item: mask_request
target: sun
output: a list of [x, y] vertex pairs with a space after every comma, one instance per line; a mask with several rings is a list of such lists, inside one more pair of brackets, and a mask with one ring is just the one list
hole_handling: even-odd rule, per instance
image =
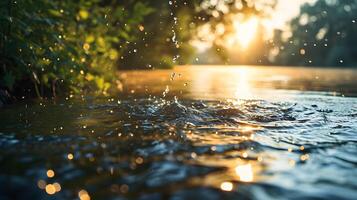
[[258, 19], [255, 16], [244, 21], [237, 20], [233, 22], [233, 26], [235, 31], [234, 37], [235, 43], [239, 43], [237, 44], [242, 48], [246, 49], [249, 45], [254, 39], [256, 35], [258, 27], [258, 23], [259, 23]]

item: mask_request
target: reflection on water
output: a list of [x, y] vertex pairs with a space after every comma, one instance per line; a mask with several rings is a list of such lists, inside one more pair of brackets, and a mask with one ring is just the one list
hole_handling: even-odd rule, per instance
[[175, 95], [183, 98], [203, 100], [232, 99], [251, 99], [280, 100], [288, 98], [292, 98], [298, 93], [304, 92], [319, 91], [327, 95], [336, 96], [357, 96], [357, 69], [311, 68], [298, 67], [298, 68], [265, 66], [240, 66], [236, 67], [228, 66], [183, 66], [177, 67], [173, 70], [143, 71], [127, 71], [119, 72], [119, 76], [124, 83], [124, 91], [130, 95], [134, 90], [136, 94], [156, 95], [160, 96], [165, 89], [167, 85], [170, 89], [169, 95]]
[[237, 67], [217, 68], [212, 67], [178, 68], [173, 71], [142, 71], [122, 72], [124, 92], [114, 97], [106, 98], [85, 97], [66, 101], [24, 102], [1, 109], [0, 117], [0, 199], [191, 199], [307, 199], [352, 199], [356, 196], [357, 180], [356, 161], [357, 147], [357, 114], [356, 71], [350, 70], [287, 68]]
[[239, 177], [240, 181], [246, 182], [250, 182], [253, 181], [253, 172], [251, 164], [246, 164], [244, 165], [238, 165], [235, 169], [236, 172]]
[[235, 95], [234, 93], [236, 99], [251, 99], [253, 98], [252, 93], [252, 88], [250, 85], [249, 80], [248, 78], [252, 76], [248, 70], [247, 68], [240, 68], [236, 71], [238, 72], [235, 72], [236, 76], [235, 80], [230, 80], [234, 83], [236, 83], [236, 87], [235, 85], [236, 90]]
[[233, 183], [229, 182], [222, 182], [220, 186], [220, 188], [224, 191], [231, 191], [233, 188]]

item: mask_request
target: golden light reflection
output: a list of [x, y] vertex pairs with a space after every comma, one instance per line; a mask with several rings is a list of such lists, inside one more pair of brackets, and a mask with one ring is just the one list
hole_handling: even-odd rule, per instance
[[144, 160], [143, 159], [142, 157], [138, 157], [135, 159], [135, 163], [138, 164], [142, 164]]
[[233, 183], [229, 182], [222, 182], [220, 186], [221, 190], [226, 191], [232, 191], [233, 187]]
[[74, 158], [73, 154], [71, 153], [70, 152], [67, 156], [68, 159], [71, 160]]
[[247, 68], [239, 68], [235, 71], [236, 73], [236, 81], [237, 79], [236, 86], [236, 90], [235, 95], [237, 99], [248, 99], [252, 98], [252, 91], [251, 87], [249, 83], [249, 79], [247, 79], [251, 76]]
[[80, 200], [90, 200], [91, 199], [87, 191], [85, 190], [81, 190], [78, 192], [78, 196]]
[[45, 190], [47, 194], [52, 195], [56, 193], [56, 187], [52, 184], [48, 184], [47, 186], [46, 184]]
[[49, 171], [48, 169], [46, 173], [47, 177], [51, 178], [54, 177], [55, 173], [53, 170], [49, 169]]
[[235, 185], [236, 181], [245, 182], [259, 182], [263, 178], [260, 174], [264, 167], [262, 163], [263, 159], [262, 156], [258, 156], [256, 160], [250, 158], [248, 163], [247, 159], [240, 158], [234, 159], [229, 158], [241, 156], [244, 152], [231, 151], [233, 152], [226, 153], [225, 156], [230, 159], [221, 159], [221, 157], [216, 156], [198, 155], [194, 158], [196, 159], [189, 161], [193, 164], [203, 165], [207, 166], [218, 167], [223, 167], [229, 169], [225, 172], [220, 171], [208, 175], [203, 178], [192, 179], [192, 183], [202, 182], [203, 181], [205, 185], [211, 185], [223, 191], [231, 191], [239, 187], [239, 184]]
[[263, 128], [257, 125], [243, 125], [239, 127], [239, 131], [245, 134], [251, 134], [249, 138], [246, 139], [252, 139], [250, 140], [254, 139], [254, 137], [253, 133], [259, 130], [263, 130], [261, 129]]
[[300, 158], [301, 161], [305, 161], [309, 159], [309, 154], [303, 154], [305, 155], [301, 155]]
[[55, 182], [56, 183], [53, 183], [54, 188], [55, 187], [56, 192], [62, 191], [61, 190], [61, 185], [59, 183]]
[[253, 174], [253, 170], [251, 164], [246, 164], [244, 165], [238, 165], [235, 169], [236, 174], [239, 176], [240, 181], [245, 182], [249, 182], [253, 181], [254, 176]]

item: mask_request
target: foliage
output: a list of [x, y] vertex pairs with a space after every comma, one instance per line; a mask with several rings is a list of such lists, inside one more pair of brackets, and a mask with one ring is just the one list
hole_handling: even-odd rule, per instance
[[282, 32], [276, 32], [275, 40], [276, 48], [279, 52], [275, 59], [275, 63], [286, 65], [303, 65], [326, 66], [356, 66], [357, 62], [357, 2], [354, 0], [336, 0], [332, 1], [324, 0], [319, 0], [313, 4], [304, 4], [301, 8], [301, 12], [299, 16], [295, 18], [290, 22], [291, 34], [290, 38], [284, 38]]
[[50, 90], [55, 96], [56, 88], [79, 92], [83, 89], [93, 88], [102, 93], [106, 93], [110, 87], [113, 79], [116, 61], [123, 52], [127, 43], [136, 40], [137, 27], [146, 15], [154, 11], [141, 2], [132, 2], [131, 7], [125, 7], [113, 1], [83, 0], [79, 1], [64, 0], [60, 1], [44, 0], [27, 0], [17, 1], [2, 1], [0, 18], [1, 32], [1, 69], [0, 73], [1, 87], [23, 94], [33, 94], [32, 90], [36, 91], [38, 96], [48, 96]]

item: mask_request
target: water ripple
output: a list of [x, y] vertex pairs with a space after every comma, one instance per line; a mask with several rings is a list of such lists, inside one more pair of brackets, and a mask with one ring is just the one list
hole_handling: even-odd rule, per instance
[[[96, 100], [58, 104], [47, 103], [45, 108], [35, 105], [18, 110], [22, 117], [17, 126], [4, 124], [0, 130], [0, 170], [12, 173], [0, 174], [1, 185], [10, 180], [10, 188], [22, 187], [26, 184], [37, 187], [38, 181], [42, 180], [51, 183], [55, 181], [63, 186], [58, 198], [74, 199], [80, 189], [86, 189], [94, 198], [121, 199], [182, 199], [193, 198], [216, 199], [234, 199], [238, 197], [249, 199], [297, 199], [304, 198], [327, 199], [333, 198], [344, 199], [353, 199], [357, 186], [357, 147], [357, 124], [356, 111], [348, 107], [357, 101], [353, 98], [336, 98], [324, 101], [312, 98], [304, 101], [274, 102], [258, 100], [197, 101], [193, 100], [167, 100], [151, 98], [149, 99], [121, 100], [119, 104], [115, 102]], [[16, 189], [0, 190], [0, 197], [11, 197]], [[38, 189], [30, 189], [36, 195], [47, 199], [44, 190]], [[53, 169], [56, 174], [52, 179], [46, 176], [46, 169]], [[6, 121], [19, 121], [11, 117]], [[9, 116], [6, 110], [4, 116]]]

